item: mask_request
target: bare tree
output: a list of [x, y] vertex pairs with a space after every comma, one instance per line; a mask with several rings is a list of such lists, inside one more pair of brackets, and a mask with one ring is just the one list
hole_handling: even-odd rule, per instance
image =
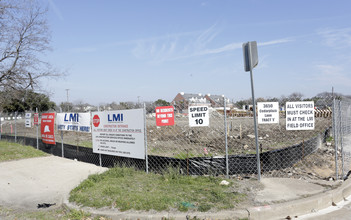
[[38, 88], [39, 80], [44, 77], [57, 76], [61, 75], [51, 67], [49, 63], [42, 60], [43, 55], [50, 50], [49, 44], [50, 40], [50, 35], [46, 17], [47, 10], [40, 7], [39, 3], [33, 0], [0, 0], [0, 75], [0, 90], [3, 91], [30, 89]]
[[297, 92], [294, 92], [288, 96], [289, 101], [301, 101], [303, 96], [305, 96], [301, 93]]

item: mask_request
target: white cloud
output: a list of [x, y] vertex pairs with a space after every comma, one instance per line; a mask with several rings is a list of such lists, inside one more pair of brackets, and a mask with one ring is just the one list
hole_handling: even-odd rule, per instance
[[258, 46], [266, 46], [278, 44], [292, 42], [290, 41], [295, 41], [291, 38], [284, 38], [282, 39], [278, 39], [265, 42], [258, 42]]
[[330, 47], [337, 48], [335, 49], [340, 49], [348, 47], [351, 47], [351, 28], [342, 28], [340, 29], [325, 29], [318, 31], [318, 34], [323, 37], [324, 44]]
[[319, 64], [321, 65], [316, 65], [316, 69], [317, 68], [319, 72], [317, 76], [315, 76], [315, 80], [320, 81], [328, 85], [350, 85], [351, 83], [351, 77], [344, 73], [344, 69], [342, 67], [334, 65], [326, 64]]
[[[242, 48], [242, 42], [232, 42], [220, 47], [211, 48], [211, 46], [220, 32], [216, 24], [215, 24], [207, 29], [200, 32], [188, 32], [188, 34], [176, 33], [177, 34], [168, 35], [168, 37], [158, 37], [151, 39], [143, 40], [139, 40], [135, 47], [133, 48], [132, 53], [138, 58], [148, 60], [152, 63], [161, 63], [161, 62], [178, 60], [201, 56], [219, 54], [236, 50]], [[264, 42], [259, 42], [258, 46], [267, 46], [286, 43], [294, 40], [291, 38], [283, 38]]]
[[53, 0], [48, 0], [49, 3], [54, 12], [58, 18], [62, 21], [64, 20], [64, 18], [60, 10], [54, 2]]

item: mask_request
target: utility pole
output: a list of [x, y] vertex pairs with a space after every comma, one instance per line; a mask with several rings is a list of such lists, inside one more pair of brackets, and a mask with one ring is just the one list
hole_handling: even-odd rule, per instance
[[69, 110], [69, 89], [66, 89], [67, 97], [66, 108], [66, 112], [70, 111]]
[[69, 101], [69, 89], [66, 89], [67, 95], [67, 104]]

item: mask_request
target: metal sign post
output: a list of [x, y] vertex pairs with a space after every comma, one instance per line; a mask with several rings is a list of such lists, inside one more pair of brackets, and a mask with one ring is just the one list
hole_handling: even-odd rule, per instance
[[17, 110], [15, 113], [15, 143], [17, 143]]
[[256, 104], [254, 92], [253, 76], [252, 69], [258, 64], [257, 43], [256, 41], [251, 41], [253, 42], [248, 42], [243, 44], [244, 63], [245, 67], [245, 72], [250, 71], [251, 87], [252, 96], [253, 108], [254, 126], [255, 134], [256, 154], [257, 162], [257, 166], [258, 180], [260, 181], [261, 177], [260, 158], [258, 140], [258, 134], [256, 110]]
[[37, 149], [39, 149], [39, 119], [38, 108], [36, 108], [36, 114], [34, 116], [35, 119], [34, 122], [36, 125], [36, 131], [37, 145]]

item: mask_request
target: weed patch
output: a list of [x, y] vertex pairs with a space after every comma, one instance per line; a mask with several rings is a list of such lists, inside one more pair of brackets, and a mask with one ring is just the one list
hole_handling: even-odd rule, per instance
[[44, 156], [48, 155], [47, 154], [39, 150], [37, 150], [30, 146], [26, 146], [15, 143], [6, 142], [4, 141], [0, 141], [0, 162], [12, 160], [37, 157]]
[[201, 211], [229, 209], [234, 208], [237, 203], [245, 199], [245, 194], [229, 192], [229, 187], [233, 186], [235, 180], [229, 180], [230, 186], [223, 186], [218, 184], [224, 179], [210, 176], [206, 177], [202, 176], [186, 176], [179, 174], [179, 170], [175, 169], [168, 169], [165, 173], [161, 174], [150, 173], [148, 174], [142, 171], [138, 171], [133, 168], [119, 167], [115, 167], [101, 174], [92, 175], [71, 192], [69, 200], [80, 205], [98, 208], [106, 207], [117, 208], [122, 211], [129, 210], [142, 210], [147, 211], [152, 210], [161, 211], [175, 209], [184, 212], [190, 210]]

